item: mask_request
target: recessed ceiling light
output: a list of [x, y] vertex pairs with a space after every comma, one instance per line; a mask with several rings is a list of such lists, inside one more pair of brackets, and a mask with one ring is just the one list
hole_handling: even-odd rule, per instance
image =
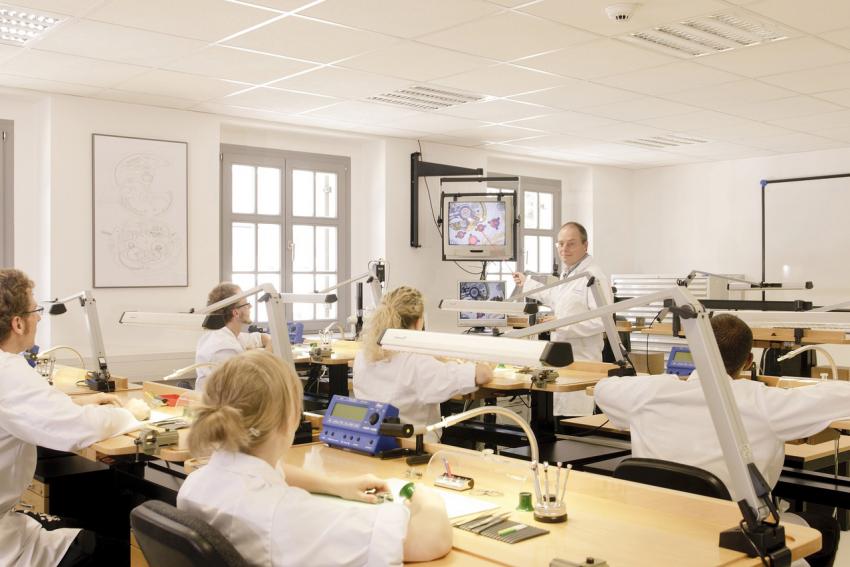
[[484, 100], [486, 96], [453, 91], [448, 89], [423, 86], [412, 86], [396, 91], [370, 96], [366, 100], [383, 104], [398, 106], [420, 110], [436, 110]]
[[0, 5], [0, 42], [17, 46], [21, 46], [32, 40], [41, 36], [60, 21], [52, 16], [25, 11], [11, 6]]

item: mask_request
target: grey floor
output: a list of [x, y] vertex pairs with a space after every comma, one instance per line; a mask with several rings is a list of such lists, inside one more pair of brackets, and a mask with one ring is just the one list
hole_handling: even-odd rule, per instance
[[850, 567], [850, 531], [842, 531], [839, 543], [839, 547], [834, 564], [834, 567]]

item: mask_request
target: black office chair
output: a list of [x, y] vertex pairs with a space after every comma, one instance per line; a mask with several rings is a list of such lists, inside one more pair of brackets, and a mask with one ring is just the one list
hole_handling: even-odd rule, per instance
[[176, 508], [162, 501], [150, 500], [131, 510], [130, 517], [135, 536], [144, 555], [151, 567], [194, 567], [200, 565], [207, 567], [248, 567], [248, 564], [227, 539], [214, 528], [194, 515]]
[[719, 478], [711, 472], [692, 466], [663, 460], [640, 458], [629, 458], [622, 461], [614, 470], [613, 477], [620, 479], [706, 496], [727, 500], [731, 500], [731, 496], [727, 488]]

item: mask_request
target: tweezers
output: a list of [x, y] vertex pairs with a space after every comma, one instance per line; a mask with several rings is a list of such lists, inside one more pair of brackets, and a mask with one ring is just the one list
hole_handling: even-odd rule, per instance
[[511, 515], [511, 511], [506, 512], [496, 516], [482, 525], [475, 526], [475, 527], [469, 530], [476, 534], [480, 534], [484, 531], [490, 528], [507, 520], [507, 518]]
[[[486, 514], [482, 516], [479, 516], [471, 520], [462, 520], [453, 524], [455, 526], [465, 525], [465, 529], [470, 529], [487, 522], [493, 518], [495, 514], [491, 513], [492, 514]], [[466, 524], [470, 524], [467, 527]]]

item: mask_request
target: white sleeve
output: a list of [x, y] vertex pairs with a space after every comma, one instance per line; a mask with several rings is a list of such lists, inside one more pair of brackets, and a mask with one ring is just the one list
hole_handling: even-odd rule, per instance
[[619, 377], [615, 376], [602, 379], [594, 386], [594, 398], [596, 403], [610, 421], [613, 426], [624, 430], [630, 428], [632, 416], [639, 413], [643, 405], [653, 398], [658, 377], [631, 377], [627, 376]]
[[462, 364], [450, 362], [442, 362], [430, 356], [423, 355], [411, 358], [412, 373], [410, 385], [415, 390], [417, 399], [423, 403], [429, 404], [445, 402], [455, 395], [469, 393], [478, 389], [475, 380], [475, 364], [471, 363]]
[[758, 398], [764, 405], [762, 409], [764, 416], [777, 436], [783, 440], [793, 440], [803, 438], [825, 430], [830, 423], [838, 419], [850, 417], [850, 383], [842, 381], [828, 381], [809, 386], [793, 388], [784, 388], [763, 386], [762, 390], [763, 395]]
[[75, 451], [107, 438], [138, 429], [139, 424], [128, 410], [114, 407], [91, 405], [80, 406], [73, 402], [69, 396], [50, 386], [34, 369], [30, 368], [24, 359], [20, 357], [20, 361], [9, 361], [0, 367], [0, 428], [24, 442], [57, 450]]
[[262, 346], [262, 333], [258, 332], [253, 332], [251, 333], [239, 333], [237, 339], [245, 350], [249, 350], [263, 347]]
[[[554, 309], [552, 291], [552, 289], [548, 289], [531, 295], [530, 297], [539, 301], [544, 305]], [[522, 291], [523, 293], [527, 293], [533, 290], [544, 286], [545, 285], [535, 280], [531, 277], [527, 277], [523, 286]]]

